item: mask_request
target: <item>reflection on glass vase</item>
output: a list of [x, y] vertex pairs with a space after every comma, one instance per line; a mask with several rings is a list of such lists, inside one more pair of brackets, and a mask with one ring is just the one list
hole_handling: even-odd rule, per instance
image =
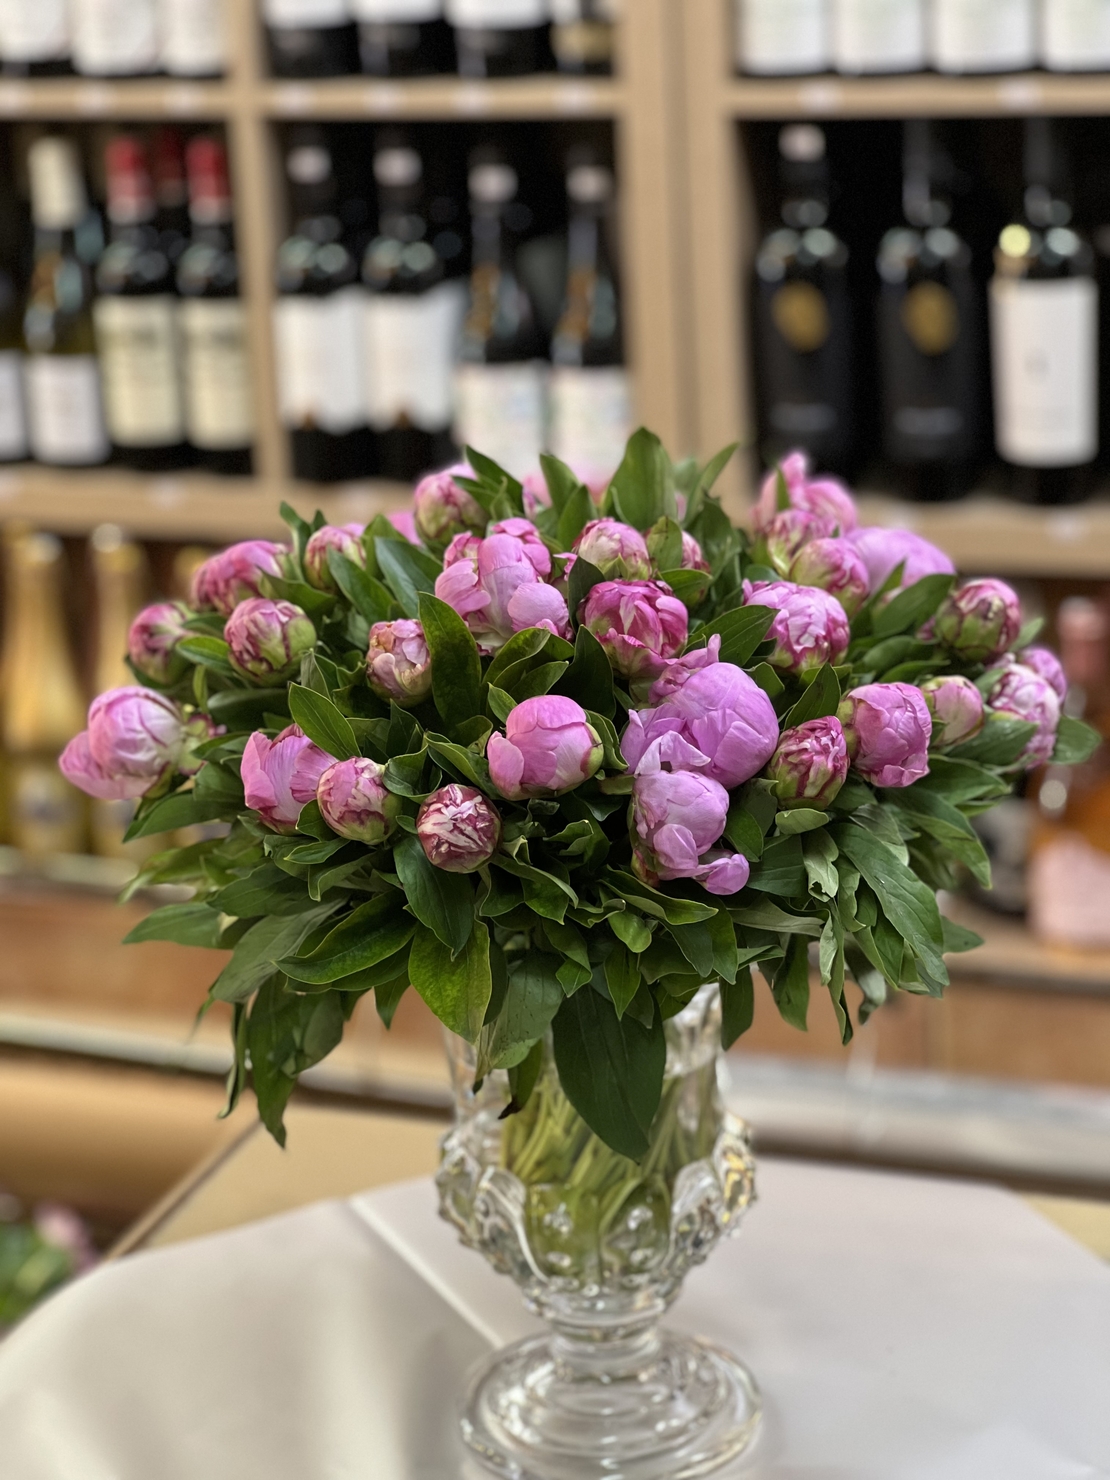
[[552, 1333], [531, 1338], [495, 1354], [476, 1375], [466, 1397], [460, 1425], [471, 1453], [492, 1473], [516, 1480], [672, 1480], [710, 1474], [751, 1447], [760, 1423], [760, 1398], [752, 1376], [731, 1354], [658, 1328], [690, 1267], [704, 1261], [721, 1237], [735, 1232], [754, 1195], [754, 1170], [746, 1127], [722, 1109], [717, 1081], [721, 1012], [718, 988], [707, 985], [667, 1026], [668, 1054], [663, 1094], [645, 1159], [638, 1164], [612, 1151], [590, 1132], [562, 1092], [548, 1048], [539, 1080], [522, 1113], [499, 1119], [509, 1099], [507, 1074], [494, 1072], [474, 1094], [475, 1049], [456, 1038], [448, 1040], [457, 1104], [456, 1127], [446, 1140], [438, 1180], [442, 1215], [458, 1229], [463, 1241], [521, 1287], [527, 1307], [549, 1323]]

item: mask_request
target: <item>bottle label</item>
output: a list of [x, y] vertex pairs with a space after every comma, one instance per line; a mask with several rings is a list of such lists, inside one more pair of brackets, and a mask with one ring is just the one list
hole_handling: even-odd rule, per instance
[[932, 19], [932, 60], [939, 70], [956, 73], [996, 71], [1027, 68], [1036, 63], [1036, 22], [1034, 0], [933, 0]]
[[278, 28], [289, 28], [322, 29], [342, 26], [348, 23], [349, 17], [347, 0], [263, 0], [263, 15], [266, 25]]
[[541, 26], [550, 19], [550, 0], [445, 0], [445, 14], [448, 21], [458, 28], [522, 29]]
[[274, 309], [279, 405], [283, 423], [291, 429], [317, 429], [340, 436], [366, 424], [366, 401], [363, 364], [365, 328], [365, 293], [353, 285], [326, 297], [292, 296], [277, 300]]
[[1029, 864], [1029, 900], [1032, 925], [1037, 936], [1071, 949], [1105, 948], [1110, 945], [1110, 856], [1092, 846], [1082, 835], [1063, 832], [1035, 850]]
[[553, 28], [551, 36], [552, 48], [558, 62], [571, 66], [578, 65], [586, 66], [603, 64], [611, 62], [613, 53], [613, 34], [610, 22], [584, 21], [572, 23], [558, 23]]
[[455, 369], [455, 440], [461, 446], [471, 446], [490, 457], [519, 479], [536, 469], [540, 453], [546, 445], [546, 388], [548, 368], [542, 361], [520, 364], [490, 365], [462, 364]]
[[154, 71], [158, 60], [158, 26], [155, 0], [74, 0], [71, 5], [73, 58], [77, 71], [90, 75], [132, 75]]
[[839, 0], [834, 9], [833, 45], [836, 67], [846, 73], [892, 72], [919, 70], [925, 65], [925, 21], [923, 0]]
[[121, 447], [166, 447], [182, 443], [185, 433], [181, 390], [178, 371], [179, 355], [176, 328], [176, 301], [169, 294], [146, 297], [105, 296], [96, 300], [93, 310], [99, 352], [106, 419], [112, 442]]
[[737, 22], [737, 62], [740, 70], [759, 75], [787, 75], [823, 71], [829, 66], [829, 45], [826, 0], [739, 0]]
[[17, 461], [28, 455], [28, 443], [23, 388], [23, 358], [17, 350], [0, 351], [0, 461]]
[[423, 431], [434, 432], [449, 429], [452, 417], [452, 372], [459, 333], [466, 308], [466, 289], [461, 282], [446, 282], [419, 296], [368, 295], [365, 308], [365, 375], [368, 421], [375, 431], [387, 431], [403, 421]]
[[218, 76], [225, 70], [227, 49], [226, 14], [223, 0], [161, 0], [159, 13], [162, 33], [161, 63], [165, 71], [175, 76]]
[[443, 0], [351, 0], [351, 12], [356, 20], [382, 24], [431, 22], [443, 16]]
[[811, 354], [823, 347], [831, 334], [831, 316], [825, 295], [815, 286], [802, 280], [785, 284], [775, 292], [771, 301], [771, 311], [773, 322], [787, 344], [799, 353]]
[[243, 306], [238, 299], [187, 299], [179, 307], [179, 320], [184, 347], [185, 406], [188, 440], [201, 450], [216, 451], [242, 449], [253, 441], [254, 421]]
[[1044, 65], [1054, 70], [1073, 71], [1103, 70], [1110, 67], [1110, 0], [1044, 0], [1042, 27], [1042, 48]]
[[84, 810], [80, 794], [60, 773], [54, 758], [16, 758], [10, 762], [10, 828], [12, 840], [16, 847], [35, 856], [82, 852], [84, 845]]
[[615, 24], [619, 18], [619, 0], [550, 0], [550, 15], [553, 22], [558, 25], [571, 25], [577, 22], [600, 22], [608, 24]]
[[66, 0], [0, 0], [0, 55], [6, 61], [28, 64], [58, 60], [69, 54], [69, 22]]
[[994, 278], [989, 286], [996, 439], [999, 454], [1014, 465], [1047, 468], [1081, 465], [1094, 459], [1098, 446], [1098, 288], [1091, 278], [1050, 281], [1028, 281]]
[[550, 393], [550, 443], [553, 454], [583, 475], [610, 477], [621, 463], [627, 442], [634, 428], [630, 378], [621, 367], [590, 368], [556, 367], [551, 374]]
[[97, 357], [90, 355], [66, 356], [30, 355], [25, 362], [25, 383], [30, 445], [33, 455], [42, 462], [77, 466], [103, 462], [108, 455], [109, 447], [102, 408]]
[[917, 350], [924, 355], [934, 358], [946, 353], [955, 345], [960, 333], [960, 317], [958, 304], [953, 293], [942, 284], [924, 280], [906, 292], [901, 305], [901, 318], [904, 329]]

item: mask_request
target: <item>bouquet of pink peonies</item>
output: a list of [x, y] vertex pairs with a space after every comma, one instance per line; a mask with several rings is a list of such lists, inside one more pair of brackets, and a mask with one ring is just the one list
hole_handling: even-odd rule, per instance
[[220, 821], [223, 835], [155, 855], [131, 885], [188, 884], [193, 900], [156, 910], [131, 935], [233, 950], [210, 995], [234, 1006], [233, 1104], [250, 1074], [263, 1120], [276, 1136], [298, 1075], [333, 1050], [358, 999], [370, 991], [386, 1024], [411, 985], [450, 1030], [475, 1044], [478, 1078], [507, 1069], [515, 1111], [528, 1104], [550, 1031], [559, 1082], [580, 1117], [615, 1152], [642, 1157], [664, 1085], [664, 1026], [707, 981], [720, 981], [726, 1048], [752, 1023], [755, 966], [788, 1023], [806, 1026], [812, 948], [847, 1042], [853, 1033], [846, 982], [858, 984], [860, 1021], [896, 991], [940, 995], [948, 981], [943, 955], [978, 941], [940, 916], [935, 893], [967, 872], [986, 884], [989, 864], [969, 819], [1005, 795], [1023, 768], [1085, 758], [1098, 737], [1062, 712], [1063, 674], [1000, 580], [959, 582], [946, 555], [908, 531], [859, 528], [851, 496], [792, 455], [765, 483], [749, 534], [733, 528], [711, 491], [728, 457], [673, 466], [656, 437], [640, 430], [601, 499], [554, 458], [524, 487], [483, 456], [420, 483], [412, 515], [335, 528], [284, 509], [290, 543], [246, 542], [213, 557], [197, 574], [191, 604], [159, 604], [136, 618], [129, 647], [136, 685], [101, 696], [60, 764], [71, 781], [96, 797], [138, 799], [131, 838]]

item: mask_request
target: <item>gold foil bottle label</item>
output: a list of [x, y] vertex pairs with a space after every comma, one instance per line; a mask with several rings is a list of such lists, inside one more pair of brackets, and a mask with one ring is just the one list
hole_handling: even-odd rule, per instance
[[827, 301], [819, 289], [807, 282], [791, 282], [780, 288], [774, 295], [771, 305], [772, 317], [778, 331], [792, 348], [801, 353], [812, 353], [823, 347], [830, 337], [831, 323]]
[[960, 330], [959, 310], [953, 294], [941, 284], [927, 281], [917, 284], [905, 294], [901, 311], [903, 325], [914, 346], [924, 355], [935, 357], [945, 353], [952, 348], [959, 336]]

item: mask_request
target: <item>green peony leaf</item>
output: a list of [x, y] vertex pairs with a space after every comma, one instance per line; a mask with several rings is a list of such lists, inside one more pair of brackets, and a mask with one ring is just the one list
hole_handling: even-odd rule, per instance
[[403, 540], [379, 538], [374, 541], [375, 555], [385, 583], [393, 594], [406, 617], [416, 619], [419, 614], [419, 598], [421, 593], [434, 594], [435, 581], [442, 569], [441, 561]]
[[808, 947], [803, 937], [792, 937], [782, 964], [772, 980], [772, 994], [781, 1016], [785, 1022], [801, 1031], [807, 1031], [807, 1022], [810, 988]]
[[783, 719], [781, 727], [783, 731], [794, 728], [809, 721], [835, 715], [841, 700], [841, 689], [839, 681], [831, 665], [826, 663], [815, 674], [802, 696]]
[[449, 730], [483, 713], [485, 705], [480, 658], [474, 638], [461, 617], [448, 604], [429, 594], [423, 592], [419, 597], [419, 614], [431, 656], [433, 697], [437, 710]]
[[570, 551], [585, 527], [597, 514], [589, 491], [584, 485], [578, 484], [569, 494], [558, 517], [556, 540], [560, 551]]
[[706, 646], [709, 638], [717, 633], [722, 637], [720, 660], [743, 667], [764, 639], [777, 613], [769, 608], [757, 606], [745, 606], [725, 613], [698, 630], [690, 645], [694, 648]]
[[754, 988], [750, 967], [743, 967], [738, 971], [735, 983], [721, 981], [722, 1011], [721, 1046], [726, 1051], [731, 1048], [738, 1039], [751, 1028], [754, 1018]]
[[337, 550], [333, 549], [328, 551], [328, 566], [342, 593], [358, 613], [371, 625], [389, 620], [394, 614], [395, 600], [386, 586]]
[[1051, 760], [1054, 765], [1079, 765], [1091, 757], [1102, 742], [1102, 736], [1092, 726], [1065, 714], [1060, 720], [1055, 747]]
[[432, 1011], [447, 1028], [473, 1044], [479, 1039], [492, 991], [489, 931], [483, 922], [475, 920], [464, 945], [456, 955], [431, 929], [417, 926], [409, 958], [409, 968], [413, 987]]
[[588, 711], [593, 711], [611, 720], [615, 716], [616, 706], [612, 669], [602, 645], [588, 628], [580, 626], [576, 634], [573, 661], [554, 687], [554, 692], [573, 699]]
[[246, 1002], [277, 970], [276, 961], [296, 950], [307, 937], [336, 911], [338, 903], [315, 907], [311, 911], [290, 917], [278, 916], [265, 918], [252, 925], [237, 943], [231, 960], [224, 969], [211, 990], [213, 999], [235, 1003]]
[[297, 981], [315, 985], [336, 983], [342, 978], [376, 965], [398, 953], [412, 939], [414, 921], [400, 912], [401, 898], [397, 893], [377, 897], [356, 909], [338, 924], [312, 952], [304, 956], [287, 955], [277, 964], [285, 974]]
[[568, 607], [572, 621], [578, 622], [580, 606], [595, 585], [602, 583], [605, 579], [602, 573], [595, 565], [581, 557], [577, 557], [568, 579]]
[[139, 943], [149, 941], [171, 941], [183, 945], [219, 949], [222, 927], [220, 913], [202, 901], [166, 905], [155, 910], [138, 923], [124, 938], [123, 943]]
[[907, 867], [885, 843], [852, 823], [837, 825], [833, 835], [842, 852], [859, 870], [863, 878], [875, 893], [885, 917], [899, 933], [932, 976], [946, 984], [949, 977], [943, 961], [943, 933], [935, 893]]
[[613, 1150], [638, 1162], [649, 1148], [649, 1131], [660, 1103], [666, 1057], [666, 1044], [662, 1022], [657, 1016], [650, 1030], [630, 1015], [619, 1020], [612, 1004], [588, 987], [565, 999], [553, 1022], [555, 1061], [563, 1091], [589, 1128]]
[[872, 631], [877, 638], [889, 637], [910, 631], [915, 632], [934, 615], [955, 583], [955, 575], [936, 574], [924, 577], [892, 598], [888, 604], [872, 615]]
[[292, 683], [289, 687], [289, 704], [292, 717], [308, 737], [328, 754], [339, 760], [350, 759], [359, 756], [360, 752], [355, 733], [348, 720], [331, 700], [313, 690]]
[[393, 852], [396, 871], [406, 895], [409, 908], [414, 916], [437, 937], [450, 953], [457, 954], [465, 947], [473, 928], [486, 929], [475, 925], [474, 888], [468, 876], [449, 873], [434, 867], [428, 860], [418, 839], [406, 833], [395, 844]]

